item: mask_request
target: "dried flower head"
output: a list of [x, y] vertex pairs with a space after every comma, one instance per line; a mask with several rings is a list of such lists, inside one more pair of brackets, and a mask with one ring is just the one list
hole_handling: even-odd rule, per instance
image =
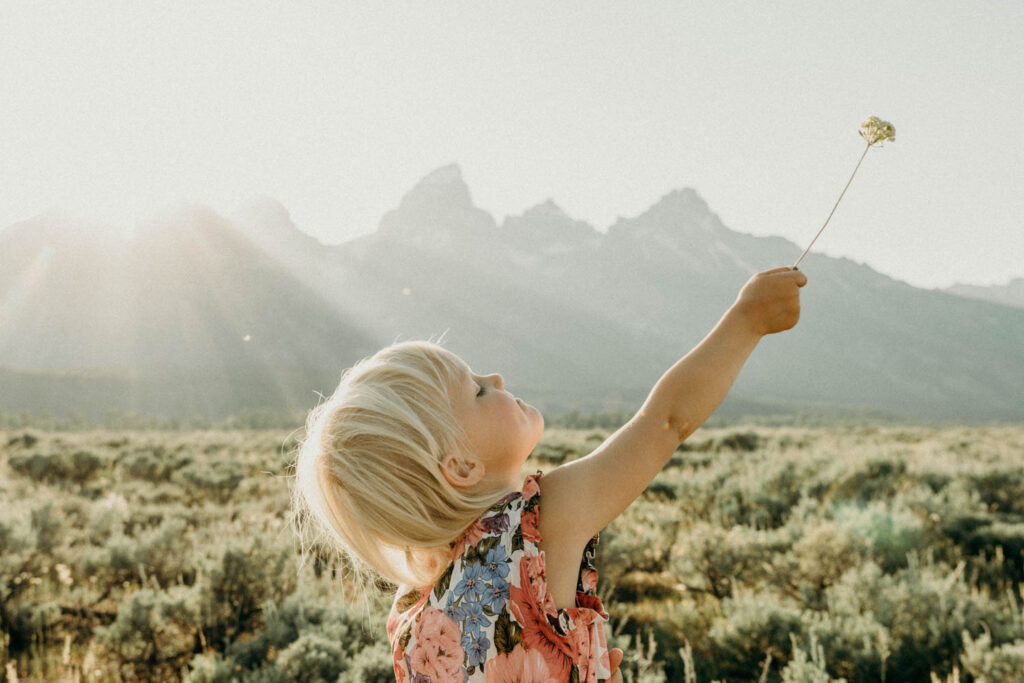
[[860, 125], [860, 135], [871, 145], [888, 140], [894, 141], [895, 137], [895, 130], [893, 125], [874, 116], [871, 116]]

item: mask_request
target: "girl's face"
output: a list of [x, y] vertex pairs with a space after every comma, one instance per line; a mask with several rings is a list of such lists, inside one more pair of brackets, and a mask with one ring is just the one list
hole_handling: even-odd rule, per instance
[[545, 425], [540, 411], [505, 391], [503, 379], [498, 373], [485, 376], [474, 374], [468, 366], [453, 380], [452, 401], [454, 414], [468, 436], [472, 453], [484, 466], [479, 480], [489, 485], [518, 488], [520, 470], [540, 438]]

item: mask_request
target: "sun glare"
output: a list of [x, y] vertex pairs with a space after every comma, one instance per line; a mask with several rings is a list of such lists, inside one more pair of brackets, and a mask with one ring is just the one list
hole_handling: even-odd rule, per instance
[[155, 218], [175, 213], [183, 206], [205, 206], [224, 216], [220, 202], [214, 203], [207, 198], [165, 194], [160, 196], [129, 196], [104, 198], [100, 196], [82, 197], [61, 201], [53, 206], [47, 213], [56, 216], [65, 227], [78, 231], [84, 236], [104, 234], [113, 234], [130, 240], [138, 236], [140, 229]]

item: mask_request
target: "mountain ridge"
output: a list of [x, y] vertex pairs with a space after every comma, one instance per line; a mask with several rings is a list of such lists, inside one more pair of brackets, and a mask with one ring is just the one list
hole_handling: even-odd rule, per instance
[[[17, 411], [20, 405], [84, 406], [90, 410], [135, 409], [181, 411], [190, 404], [211, 411], [313, 407], [309, 397], [332, 392], [342, 369], [394, 340], [446, 336], [446, 344], [479, 371], [502, 371], [510, 390], [546, 410], [635, 410], [659, 375], [710, 330], [751, 273], [794, 261], [800, 248], [781, 237], [754, 237], [728, 228], [693, 188], [673, 189], [634, 217], [621, 217], [604, 233], [568, 215], [551, 198], [499, 222], [476, 205], [457, 165], [448, 164], [423, 177], [381, 221], [377, 232], [335, 245], [324, 245], [295, 226], [286, 207], [272, 198], [257, 198], [226, 218], [203, 206], [184, 207], [147, 223], [133, 238], [111, 230], [100, 240], [60, 239], [62, 226], [52, 217], [0, 233], [0, 363], [21, 394], [0, 384], [0, 411]], [[857, 414], [887, 413], [926, 419], [1024, 419], [1018, 388], [1024, 381], [1024, 311], [944, 292], [919, 289], [855, 262], [811, 253], [802, 267], [811, 280], [802, 293], [804, 314], [795, 330], [765, 339], [741, 374], [726, 405], [777, 405], [782, 413], [814, 406]], [[79, 378], [62, 383], [53, 377], [87, 367], [118, 376], [117, 391]]]

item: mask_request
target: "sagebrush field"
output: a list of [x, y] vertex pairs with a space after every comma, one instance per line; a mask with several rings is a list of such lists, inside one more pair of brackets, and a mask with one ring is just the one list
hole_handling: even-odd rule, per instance
[[[599, 591], [611, 616], [609, 639], [627, 652], [622, 671], [627, 681], [997, 681], [1024, 681], [1024, 427], [950, 428], [849, 426], [822, 427], [737, 426], [700, 430], [683, 445], [641, 498], [602, 533], [598, 549]], [[327, 558], [297, 571], [297, 541], [288, 524], [289, 466], [297, 434], [284, 431], [118, 432], [47, 432], [18, 429], [0, 433], [0, 678], [24, 681], [393, 681], [383, 621], [391, 598], [385, 591], [367, 615], [341, 600], [341, 568]], [[546, 470], [592, 451], [610, 431], [549, 429], [527, 465], [527, 471]]]

